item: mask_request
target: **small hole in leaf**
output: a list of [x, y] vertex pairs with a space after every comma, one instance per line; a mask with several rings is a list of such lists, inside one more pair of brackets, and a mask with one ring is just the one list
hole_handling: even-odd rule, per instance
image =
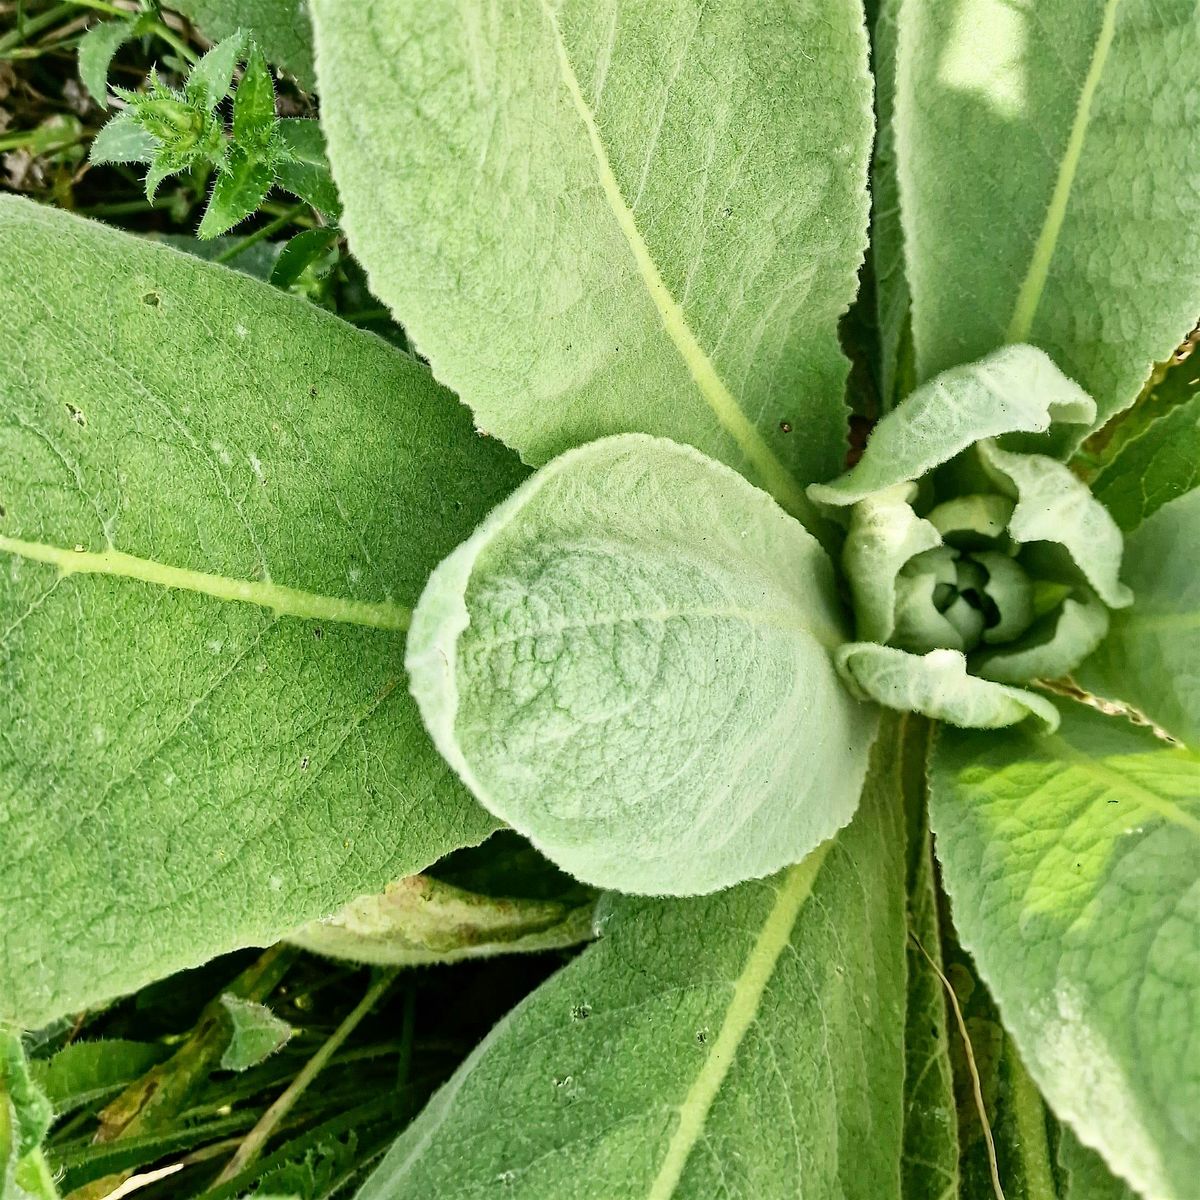
[[586, 1004], [580, 1004], [573, 1007], [571, 1011], [571, 1016], [573, 1020], [585, 1020], [590, 1016], [591, 1012], [590, 1006]]
[[300, 765], [300, 770], [304, 771], [308, 769], [310, 762], [309, 756], [305, 755], [302, 759]]
[[779, 424], [779, 428], [782, 433], [787, 434], [792, 433], [792, 424], [786, 420], [781, 420]]
[[65, 406], [72, 420], [80, 426], [86, 426], [87, 422], [86, 417], [82, 410], [68, 401]]
[[706, 1045], [708, 1038], [708, 1031], [705, 1029], [701, 1029], [696, 1031], [695, 1037], [696, 1041], [699, 1045]]
[[142, 296], [142, 302], [146, 305], [152, 307], [158, 307], [161, 302], [160, 294], [155, 291], [150, 291]]
[[313, 630], [313, 635], [315, 639], [320, 640], [322, 639], [324, 635], [322, 627], [316, 626]]

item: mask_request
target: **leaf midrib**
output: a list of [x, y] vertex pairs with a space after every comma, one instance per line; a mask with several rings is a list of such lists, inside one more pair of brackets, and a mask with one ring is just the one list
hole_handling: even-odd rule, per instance
[[[1095, 759], [1077, 749], [1058, 734], [1037, 735], [1042, 745], [1052, 749], [1061, 761], [1091, 777], [1107, 789], [1124, 790], [1131, 794], [1147, 808], [1169, 822], [1200, 837], [1200, 820], [1167, 797], [1159, 795], [1112, 765], [1111, 761], [1105, 758]], [[1156, 753], [1190, 757], [1188, 750], [1174, 751], [1164, 749]]]
[[74, 550], [43, 543], [25, 541], [0, 535], [0, 552], [57, 567], [60, 577], [81, 574], [103, 575], [141, 582], [168, 589], [190, 591], [220, 600], [244, 603], [270, 610], [280, 616], [342, 623], [395, 632], [407, 631], [412, 615], [407, 608], [390, 602], [370, 602], [318, 594], [269, 582], [246, 580], [179, 567], [127, 554], [110, 547], [103, 551]]
[[1072, 188], [1081, 158], [1096, 92], [1113, 42], [1117, 10], [1122, 0], [1106, 0], [1100, 29], [1076, 107], [1074, 118], [1045, 217], [1037, 238], [1026, 275], [1020, 286], [1005, 340], [1011, 344], [1027, 341], [1049, 274], [1050, 267], [1064, 222]]
[[474, 651], [486, 651], [528, 639], [643, 622], [666, 623], [677, 620], [700, 619], [725, 619], [744, 622], [748, 625], [804, 634], [816, 641], [831, 653], [846, 641], [836, 630], [817, 627], [801, 620], [787, 610], [767, 609], [750, 609], [735, 605], [671, 606], [624, 613], [609, 613], [568, 621], [542, 624], [526, 631], [473, 639], [470, 648]]
[[582, 92], [555, 11], [548, 0], [540, 1], [552, 35], [562, 82], [583, 125], [595, 161], [597, 173], [604, 196], [635, 261], [639, 275], [667, 333], [684, 362], [706, 404], [755, 470], [765, 488], [783, 508], [811, 528], [819, 527], [821, 518], [796, 479], [775, 455], [728, 388], [692, 330], [683, 309], [666, 284], [637, 225], [635, 216], [623, 197], [593, 113]]
[[745, 1036], [757, 1016], [763, 995], [779, 960], [789, 943], [797, 920], [811, 892], [832, 843], [827, 841], [786, 872], [774, 903], [735, 983], [722, 1025], [679, 1108], [680, 1117], [657, 1174], [646, 1195], [646, 1200], [669, 1200], [673, 1197], [689, 1158], [703, 1134], [709, 1114]]

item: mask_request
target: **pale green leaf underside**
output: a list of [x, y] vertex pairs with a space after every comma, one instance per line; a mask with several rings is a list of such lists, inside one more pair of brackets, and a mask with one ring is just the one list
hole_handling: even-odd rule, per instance
[[877, 717], [846, 694], [829, 657], [846, 635], [830, 562], [815, 540], [768, 497], [731, 470], [688, 447], [637, 433], [608, 438], [558, 457], [515, 493], [433, 575], [414, 616], [406, 657], [414, 692], [434, 740], [481, 802], [566, 870], [591, 884], [647, 894], [695, 894], [765, 875], [798, 860], [848, 821], [856, 804]]
[[896, 138], [919, 379], [1013, 342], [1028, 341], [1045, 349], [1097, 401], [1099, 422], [1133, 401], [1155, 361], [1164, 361], [1192, 327], [1200, 308], [1200, 288], [1193, 265], [1200, 253], [1200, 147], [1187, 117], [1198, 99], [1195, 65], [1200, 59], [1200, 29], [1192, 0], [1046, 0], [1022, 5], [996, 0], [904, 0], [898, 59]]
[[871, 118], [866, 36], [857, 0], [809, 6], [774, 0], [748, 7], [739, 0], [673, 0], [649, 10], [615, 0], [521, 0], [498, 7], [396, 0], [359, 4], [320, 0], [313, 5], [322, 89], [322, 112], [352, 248], [368, 269], [373, 290], [391, 306], [442, 379], [474, 409], [477, 423], [537, 463], [606, 434], [641, 431], [687, 443], [739, 469], [796, 515], [808, 512], [802, 484], [834, 474], [844, 454], [846, 365], [836, 338], [836, 321], [854, 295], [865, 238]]
[[595, 906], [595, 895], [562, 899], [480, 895], [427, 876], [417, 875], [390, 884], [381, 894], [357, 898], [331, 916], [292, 932], [287, 940], [314, 952], [336, 958], [381, 965], [411, 965], [459, 961], [508, 953], [526, 953], [570, 946], [589, 939]]
[[1054, 705], [1038, 694], [967, 674], [965, 655], [955, 650], [939, 649], [921, 655], [874, 643], [855, 642], [842, 645], [835, 654], [838, 669], [856, 694], [895, 710], [916, 712], [964, 728], [996, 729], [1032, 718], [1043, 728], [1053, 729], [1058, 723]]
[[1192, 492], [1161, 507], [1127, 538], [1123, 573], [1137, 600], [1131, 608], [1112, 614], [1109, 634], [1096, 652], [1076, 673], [1085, 687], [1102, 695], [1130, 703], [1179, 740], [1200, 749], [1200, 572], [1197, 568], [1197, 549], [1200, 545], [1200, 492]]
[[[903, 924], [904, 854], [893, 723], [888, 722], [857, 818], [834, 842], [776, 877], [698, 900], [660, 901], [611, 897], [601, 920], [601, 939], [507, 1016], [395, 1144], [358, 1200], [479, 1200], [505, 1194], [525, 1200], [705, 1200], [791, 1200], [802, 1184], [806, 1200], [898, 1200], [901, 1144], [904, 1004]], [[515, 1095], [520, 1097], [520, 1137], [504, 1124]]]
[[36, 1024], [239, 945], [261, 943], [484, 836], [494, 824], [457, 784], [429, 744], [404, 684], [402, 639], [409, 611], [433, 566], [523, 474], [517, 463], [472, 433], [453, 400], [413, 361], [312, 307], [242, 275], [26, 202], [0, 200], [0, 250], [34, 268], [0, 283], [0, 339], [22, 352], [0, 358], [0, 881], [0, 1015]]
[[975, 362], [951, 368], [910, 394], [897, 408], [886, 414], [873, 429], [860, 462], [832, 483], [809, 486], [809, 495], [820, 503], [838, 506], [852, 505], [872, 493], [921, 477], [982, 439], [1013, 433], [1041, 434], [1055, 423], [1089, 423], [1095, 412], [1093, 401], [1042, 352], [1028, 345], [1011, 345]]
[[1029, 1070], [1057, 1113], [1142, 1192], [1166, 1200], [1190, 1200], [1200, 1169], [1200, 1139], [1194, 1117], [1200, 1105], [1200, 894], [1200, 762], [1188, 751], [1171, 749], [1148, 732], [1076, 704], [1064, 709], [1060, 734], [1035, 739], [1021, 730], [983, 735], [944, 730], [934, 759], [931, 817], [956, 928], [993, 993]]
[[169, 7], [192, 19], [210, 40], [219, 40], [240, 29], [249, 33], [271, 63], [293, 74], [302, 86], [311, 92], [315, 86], [312, 39], [307, 0], [171, 0]]

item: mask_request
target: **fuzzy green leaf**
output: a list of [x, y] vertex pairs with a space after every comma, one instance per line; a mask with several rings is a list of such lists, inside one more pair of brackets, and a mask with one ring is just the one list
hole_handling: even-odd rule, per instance
[[276, 124], [275, 94], [274, 86], [261, 50], [256, 45], [251, 48], [242, 77], [237, 87], [233, 105], [232, 128], [234, 142], [247, 147], [265, 145]]
[[954, 650], [940, 649], [921, 655], [874, 643], [854, 642], [841, 646], [834, 656], [838, 669], [854, 694], [899, 711], [911, 711], [964, 728], [998, 729], [1033, 717], [1044, 728], [1053, 728], [1058, 724], [1055, 707], [1038, 694], [968, 675], [964, 655]]
[[113, 58], [118, 50], [127, 42], [140, 35], [148, 26], [150, 18], [142, 17], [101, 22], [89, 28], [80, 40], [78, 48], [78, 71], [80, 80], [91, 96], [102, 108], [108, 108], [108, 73]]
[[994, 0], [905, 0], [899, 34], [896, 136], [919, 380], [1013, 341], [1038, 344], [1098, 402], [1098, 423], [1132, 402], [1156, 361], [1165, 361], [1192, 327], [1200, 310], [1200, 283], [1193, 265], [1200, 254], [1200, 146], [1188, 117], [1198, 101], [1195, 64], [1200, 60], [1200, 27], [1192, 0], [1044, 0], [1026, 5]]
[[89, 153], [89, 160], [94, 164], [117, 163], [149, 163], [153, 161], [156, 142], [152, 135], [141, 126], [131, 112], [126, 111], [117, 115], [101, 128], [92, 142]]
[[[1098, 475], [1092, 486], [1093, 493], [1104, 503], [1120, 527], [1128, 533], [1167, 503], [1184, 495], [1200, 485], [1200, 394], [1199, 390], [1146, 427], [1140, 435], [1126, 443]], [[1198, 365], [1193, 360], [1176, 370], [1195, 373]]]
[[1025, 726], [987, 736], [945, 729], [939, 740], [932, 773], [931, 819], [957, 931], [992, 992], [1030, 1072], [1059, 1116], [1143, 1193], [1166, 1200], [1190, 1200], [1200, 1169], [1200, 1133], [1193, 1118], [1200, 1105], [1200, 927], [1196, 867], [1200, 854], [1200, 759], [1122, 721], [1074, 703], [1064, 709], [1060, 734], [1030, 737]]
[[837, 321], [853, 297], [865, 240], [871, 119], [866, 37], [860, 5], [686, 0], [646, 13], [616, 0], [525, 0], [495, 8], [438, 0], [420, 5], [391, 0], [365, 5], [317, 0], [312, 9], [321, 71], [322, 114], [352, 250], [436, 373], [474, 409], [477, 423], [537, 463], [606, 434], [641, 431], [688, 443], [743, 472], [795, 515], [812, 515], [801, 485], [835, 474], [844, 456], [846, 362], [837, 343]]
[[224, 167], [217, 172], [208, 204], [197, 230], [197, 238], [208, 239], [224, 233], [254, 213], [262, 203], [274, 180], [273, 164], [255, 147], [248, 148], [236, 143], [230, 148]]
[[188, 100], [210, 111], [216, 108], [229, 93], [232, 84], [234, 71], [242, 55], [247, 39], [243, 31], [237, 30], [207, 51], [191, 70], [185, 83], [184, 92]]
[[171, 0], [170, 7], [191, 19], [210, 39], [218, 40], [242, 29], [262, 48], [268, 61], [293, 75], [308, 92], [315, 90], [315, 75], [313, 64], [312, 33], [307, 11], [309, 0]]
[[847, 696], [829, 658], [846, 634], [829, 560], [805, 529], [733, 471], [689, 447], [635, 433], [602, 440], [561, 456], [533, 477], [435, 571], [414, 615], [406, 660], [417, 701], [435, 742], [484, 806], [522, 833], [559, 866], [590, 884], [646, 894], [696, 894], [765, 875], [800, 859], [854, 814], [876, 716]]
[[277, 181], [280, 186], [308, 203], [328, 221], [337, 221], [341, 214], [341, 204], [330, 170], [326, 154], [325, 142], [320, 124], [314, 120], [290, 118], [278, 122], [278, 136], [281, 153], [277, 166]]
[[224, 994], [220, 1001], [227, 1015], [230, 1027], [230, 1040], [220, 1059], [221, 1069], [241, 1072], [256, 1066], [285, 1045], [295, 1032], [292, 1026], [277, 1016], [265, 1005], [230, 994]]
[[[836, 840], [776, 877], [698, 900], [660, 901], [609, 897], [601, 916], [601, 939], [506, 1017], [404, 1133], [359, 1195], [359, 1200], [457, 1200], [510, 1193], [526, 1200], [615, 1200], [785, 1200], [796, 1196], [798, 1180], [811, 1200], [898, 1200], [901, 1144], [904, 1004], [904, 849], [894, 724], [879, 739], [859, 814]], [[498, 1120], [520, 1096], [520, 1134]]]
[[116, 1039], [89, 1040], [69, 1043], [47, 1060], [36, 1060], [31, 1064], [32, 1074], [60, 1117], [80, 1107], [111, 1096], [138, 1078], [169, 1055], [170, 1049], [164, 1045]]
[[0, 279], [2, 337], [23, 353], [0, 356], [0, 862], [0, 1013], [34, 1026], [235, 946], [265, 943], [486, 834], [495, 825], [457, 784], [428, 742], [402, 675], [403, 627], [431, 569], [524, 474], [497, 445], [477, 438], [454, 401], [411, 359], [304, 302], [245, 276], [143, 240], [15, 199], [0, 199], [0, 252], [37, 266], [32, 275]]
[[839, 506], [853, 505], [872, 493], [920, 478], [980, 440], [1015, 433], [1043, 434], [1054, 422], [1087, 424], [1094, 414], [1094, 403], [1077, 385], [1067, 378], [1043, 352], [1023, 344], [1001, 349], [979, 361], [948, 370], [910, 394], [899, 407], [885, 415], [874, 428], [859, 463], [831, 483], [810, 485], [809, 496], [823, 504]]
[[274, 286], [286, 288], [296, 282], [308, 267], [320, 261], [341, 236], [340, 230], [328, 226], [305, 230], [289, 239], [278, 254], [270, 272], [270, 281]]
[[1081, 682], [1093, 692], [1132, 704], [1177, 738], [1191, 746], [1200, 747], [1200, 573], [1197, 569], [1197, 548], [1200, 544], [1200, 492], [1192, 492], [1161, 507], [1127, 538], [1123, 572], [1137, 599], [1133, 607], [1113, 614], [1108, 635], [1095, 654], [1076, 672]]

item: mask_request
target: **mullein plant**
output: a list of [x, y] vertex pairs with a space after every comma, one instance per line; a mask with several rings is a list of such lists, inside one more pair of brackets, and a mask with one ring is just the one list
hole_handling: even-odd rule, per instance
[[[7, 279], [2, 489], [4, 920], [0, 1017], [32, 1028], [229, 949], [283, 938], [369, 961], [426, 962], [478, 954], [596, 940], [505, 1017], [404, 1132], [359, 1193], [364, 1200], [428, 1197], [974, 1197], [956, 1092], [942, 948], [961, 942], [997, 1002], [1012, 1093], [975, 1086], [980, 1105], [1007, 1103], [1017, 1132], [986, 1186], [1026, 1195], [1190, 1198], [1200, 1173], [1200, 909], [1200, 703], [1197, 393], [1156, 408], [1144, 386], [1200, 316], [1200, 152], [1187, 118], [1199, 89], [1200, 32], [1190, 0], [1051, 1], [1032, 9], [883, 0], [867, 26], [860, 4], [526, 4], [313, 0], [318, 92], [350, 247], [431, 368], [294, 297], [167, 249], [13, 199], [0, 204], [0, 245], [39, 271], [36, 290]], [[415, 905], [398, 881], [507, 825], [587, 886], [589, 920], [454, 896]], [[886, 410], [849, 471], [839, 322], [855, 295], [869, 227], [879, 320], [872, 366]]]

